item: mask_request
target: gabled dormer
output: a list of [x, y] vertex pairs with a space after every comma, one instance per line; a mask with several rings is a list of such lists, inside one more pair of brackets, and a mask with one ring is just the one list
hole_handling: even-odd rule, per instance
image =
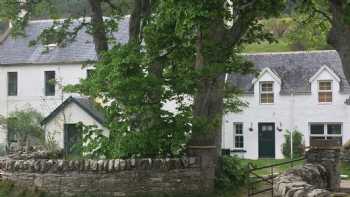
[[281, 80], [277, 73], [271, 70], [270, 68], [266, 67], [260, 73], [257, 78], [253, 79], [252, 82], [254, 89], [254, 94], [258, 99], [258, 103], [263, 104], [261, 105], [268, 104], [273, 104], [277, 102], [276, 95], [278, 95], [281, 89]]
[[339, 92], [340, 88], [340, 81], [341, 81], [338, 75], [334, 73], [334, 71], [327, 66], [325, 66], [327, 65], [323, 66], [311, 77], [309, 81], [311, 85], [311, 91], [312, 95], [317, 96], [317, 102], [321, 104], [329, 104], [333, 102], [334, 100], [334, 94], [335, 92]]

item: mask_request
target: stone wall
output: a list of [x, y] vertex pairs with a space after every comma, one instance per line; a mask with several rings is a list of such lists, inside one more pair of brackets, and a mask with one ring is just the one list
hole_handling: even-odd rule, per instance
[[313, 148], [306, 152], [305, 159], [305, 164], [301, 167], [292, 169], [278, 176], [274, 181], [274, 192], [275, 196], [280, 197], [326, 197], [331, 196], [330, 191], [338, 191], [340, 184], [340, 176], [338, 170], [339, 161], [340, 157], [340, 149], [321, 149]]
[[191, 157], [193, 158], [171, 159], [154, 159], [102, 160], [47, 160], [43, 159], [37, 160], [22, 160], [4, 159], [0, 160], [1, 179], [13, 182], [18, 185], [34, 188], [50, 192], [59, 196], [71, 196], [76, 195], [83, 196], [87, 195], [106, 196], [130, 196], [148, 193], [181, 193], [210, 192], [214, 182], [214, 177], [208, 177], [202, 172], [214, 169], [202, 169], [200, 158]]

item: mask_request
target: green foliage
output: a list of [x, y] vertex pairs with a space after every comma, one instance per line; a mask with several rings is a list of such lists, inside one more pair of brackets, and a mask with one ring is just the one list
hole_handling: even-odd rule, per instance
[[[295, 130], [295, 131], [292, 132], [293, 134], [293, 158], [298, 158], [304, 155], [305, 147], [303, 139], [303, 134]], [[287, 131], [287, 134], [283, 137], [285, 137], [285, 141], [283, 145], [282, 146], [282, 151], [283, 155], [287, 158], [291, 158], [291, 145], [290, 138], [291, 132], [289, 131]]]
[[0, 181], [0, 197], [55, 197], [56, 195], [44, 193], [44, 192], [36, 190], [37, 189], [28, 189], [24, 187], [21, 187], [17, 186], [10, 182], [4, 181]]
[[17, 140], [18, 144], [22, 146], [36, 143], [45, 141], [44, 140], [44, 132], [42, 129], [40, 124], [43, 119], [42, 115], [38, 112], [31, 108], [27, 109], [10, 113], [7, 119], [7, 123], [8, 131], [9, 141], [13, 140]]
[[295, 22], [290, 28], [290, 30], [287, 36], [289, 44], [292, 50], [319, 50], [330, 49], [330, 47], [327, 43], [327, 37], [329, 30], [330, 32], [331, 25], [328, 21], [321, 18], [316, 18], [312, 20], [305, 21], [309, 17], [305, 15], [299, 15], [295, 17]]
[[264, 29], [269, 32], [273, 33], [273, 34], [276, 39], [280, 39], [285, 37], [288, 32], [290, 31], [290, 27], [293, 23], [293, 22], [292, 18], [287, 17], [283, 17], [281, 18], [273, 18], [266, 20], [261, 21], [264, 25]]
[[224, 156], [226, 157], [221, 158], [221, 168], [220, 173], [217, 177], [216, 182], [216, 189], [217, 191], [226, 192], [239, 192], [238, 189], [244, 187], [248, 182], [249, 176], [248, 172], [248, 168], [247, 166], [242, 164], [240, 159], [237, 157]]

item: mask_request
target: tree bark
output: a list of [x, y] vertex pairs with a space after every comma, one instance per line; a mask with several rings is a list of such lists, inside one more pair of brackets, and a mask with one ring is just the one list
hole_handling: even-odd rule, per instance
[[100, 0], [89, 0], [90, 7], [92, 12], [91, 16], [92, 34], [96, 52], [98, 56], [98, 58], [101, 58], [102, 53], [108, 50], [108, 41], [106, 33], [106, 28], [103, 20], [102, 1]]
[[143, 32], [142, 30], [144, 26], [144, 22], [146, 17], [150, 16], [151, 12], [151, 0], [134, 0], [134, 6], [135, 6], [132, 12], [129, 23], [129, 41], [136, 42], [141, 42], [143, 37]]
[[344, 11], [345, 4], [346, 2], [342, 0], [330, 0], [330, 5], [332, 16], [332, 27], [330, 33], [329, 31], [328, 39], [328, 43], [336, 49], [339, 54], [340, 57], [342, 62], [344, 73], [348, 81], [350, 81], [350, 24], [346, 24], [344, 20], [345, 14], [349, 14]]

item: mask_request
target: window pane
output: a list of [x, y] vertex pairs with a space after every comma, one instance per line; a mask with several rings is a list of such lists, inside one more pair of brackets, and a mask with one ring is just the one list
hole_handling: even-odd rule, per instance
[[271, 82], [263, 82], [265, 83], [261, 83], [261, 91], [266, 92], [272, 92], [273, 90], [273, 83]]
[[260, 102], [263, 103], [274, 103], [274, 94], [272, 93], [262, 93], [260, 96]]
[[328, 124], [327, 127], [327, 133], [330, 134], [341, 134], [341, 124]]
[[244, 146], [243, 136], [236, 136], [235, 139], [235, 148], [243, 148]]
[[243, 125], [239, 123], [236, 123], [235, 126], [235, 133], [238, 134], [243, 134]]
[[329, 81], [323, 81], [319, 82], [319, 90], [331, 90], [331, 82]]
[[332, 92], [319, 92], [319, 102], [332, 102]]
[[48, 96], [54, 96], [55, 94], [55, 71], [45, 71], [45, 95]]
[[16, 96], [17, 94], [17, 80], [18, 80], [17, 76], [17, 72], [8, 72], [8, 96]]
[[311, 134], [324, 134], [324, 125], [322, 124], [313, 124], [311, 125], [310, 126], [310, 130]]

